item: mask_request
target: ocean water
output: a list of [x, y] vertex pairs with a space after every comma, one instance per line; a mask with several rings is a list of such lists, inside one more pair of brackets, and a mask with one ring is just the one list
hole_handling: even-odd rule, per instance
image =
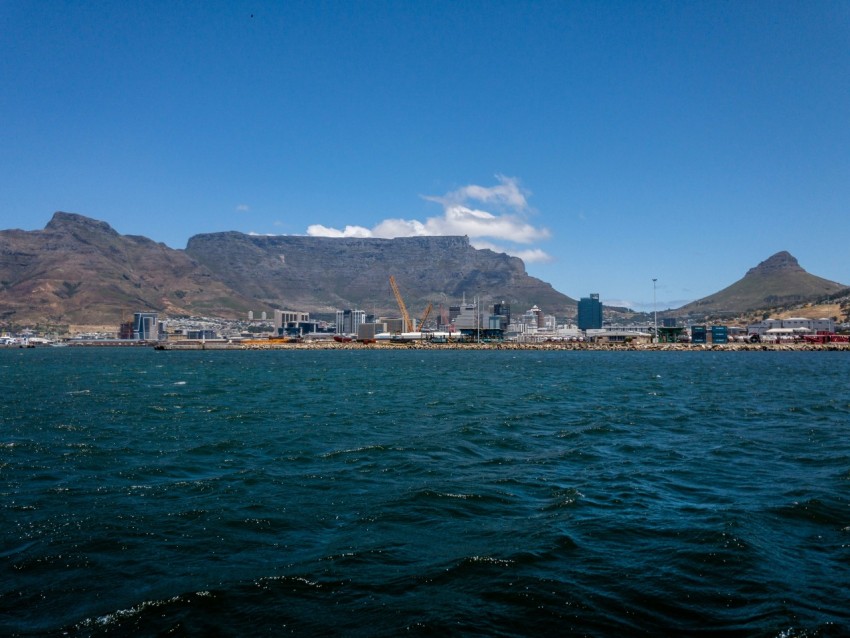
[[850, 355], [840, 352], [708, 352], [376, 351], [156, 352], [148, 349], [56, 349], [0, 350], [0, 635], [306, 635], [399, 636], [649, 635], [850, 636]]

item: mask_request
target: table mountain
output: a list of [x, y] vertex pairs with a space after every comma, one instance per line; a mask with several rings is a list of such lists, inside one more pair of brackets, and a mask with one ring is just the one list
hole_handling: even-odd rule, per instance
[[409, 311], [416, 317], [429, 302], [455, 305], [465, 296], [468, 301], [478, 294], [487, 305], [500, 301], [511, 304], [514, 313], [523, 312], [536, 304], [548, 314], [573, 315], [577, 303], [547, 283], [527, 275], [523, 260], [493, 251], [472, 248], [466, 236], [383, 238], [336, 238], [293, 236], [256, 236], [233, 232], [196, 235], [189, 240], [186, 252], [230, 287], [274, 307], [308, 311], [319, 314], [346, 308], [356, 308], [380, 315], [399, 315], [389, 283], [389, 276], [394, 275]]
[[527, 275], [522, 261], [504, 254], [472, 248], [466, 237], [427, 237], [388, 239], [345, 239], [302, 237], [259, 237], [233, 232], [198, 235], [190, 239], [186, 250], [173, 249], [142, 236], [120, 235], [104, 222], [71, 213], [57, 212], [42, 231], [0, 230], [0, 320], [17, 323], [55, 323], [116, 324], [136, 311], [157, 311], [166, 315], [201, 315], [228, 318], [245, 317], [249, 310], [293, 309], [319, 314], [351, 307], [393, 316], [399, 314], [387, 280], [394, 274], [412, 315], [417, 316], [428, 302], [456, 304], [464, 293], [468, 299], [480, 294], [487, 303], [502, 300], [512, 304], [514, 312], [522, 312], [536, 304], [546, 312], [563, 316], [574, 312], [575, 301], [553, 289], [551, 285]]

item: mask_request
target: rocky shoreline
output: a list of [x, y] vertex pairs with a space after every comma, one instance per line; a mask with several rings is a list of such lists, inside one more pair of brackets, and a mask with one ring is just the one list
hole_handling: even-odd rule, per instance
[[749, 351], [850, 351], [850, 343], [831, 343], [827, 344], [797, 343], [766, 344], [762, 343], [698, 344], [598, 344], [571, 342], [518, 343], [512, 342], [490, 343], [434, 343], [425, 341], [401, 343], [360, 343], [356, 342], [342, 343], [330, 341], [309, 341], [293, 343], [249, 344], [206, 342], [160, 344], [155, 347], [159, 350], [341, 350], [438, 350], [442, 349], [463, 350], [515, 350], [554, 351], [673, 351], [685, 352], [698, 351], [721, 351], [726, 352]]

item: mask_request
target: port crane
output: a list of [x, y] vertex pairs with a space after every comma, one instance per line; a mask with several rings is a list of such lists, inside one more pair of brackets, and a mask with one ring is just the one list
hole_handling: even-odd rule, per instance
[[433, 305], [430, 301], [425, 310], [419, 323], [419, 330], [421, 331], [424, 326], [425, 322], [430, 315], [433, 308]]
[[[414, 327], [413, 322], [408, 312], [394, 277], [390, 274], [389, 281], [398, 306], [402, 316], [403, 328], [403, 332], [414, 332]], [[429, 316], [433, 308], [433, 304], [429, 303], [425, 310], [419, 323], [420, 329]]]
[[399, 309], [402, 315], [403, 329], [404, 332], [413, 332], [412, 320], [411, 319], [408, 312], [393, 275], [390, 274], [389, 281]]

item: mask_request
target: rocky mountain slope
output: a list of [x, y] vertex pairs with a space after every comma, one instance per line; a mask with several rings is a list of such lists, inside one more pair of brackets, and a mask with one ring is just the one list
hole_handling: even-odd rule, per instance
[[[134, 312], [152, 310], [167, 315], [201, 315], [228, 318], [244, 317], [249, 310], [291, 309], [324, 316], [342, 308], [357, 308], [380, 315], [399, 315], [389, 283], [390, 274], [395, 277], [411, 315], [419, 316], [428, 303], [451, 305], [480, 296], [484, 305], [504, 300], [517, 314], [536, 304], [546, 313], [572, 319], [577, 302], [528, 274], [522, 261], [506, 254], [472, 248], [466, 237], [414, 237], [393, 239], [329, 238], [294, 236], [255, 236], [234, 232], [203, 234], [191, 237], [185, 250], [176, 250], [141, 236], [120, 235], [107, 224], [80, 215], [58, 212], [41, 231], [0, 230], [0, 322], [65, 324], [76, 323], [116, 325]], [[741, 280], [712, 295], [665, 314], [680, 317], [727, 316], [810, 303], [840, 294], [847, 286], [808, 274], [788, 252], [779, 252], [750, 270]]]
[[810, 274], [801, 267], [796, 259], [787, 250], [775, 254], [748, 271], [742, 279], [716, 293], [686, 305], [672, 313], [678, 316], [739, 315], [749, 311], [788, 306], [820, 300], [846, 289], [845, 285]]
[[117, 325], [124, 317], [138, 311], [151, 310], [174, 314], [209, 314], [227, 316], [256, 307], [252, 300], [229, 288], [183, 251], [173, 249], [144, 237], [120, 235], [107, 224], [80, 215], [58, 212], [42, 231], [0, 230], [0, 320], [18, 323], [77, 323]]
[[428, 302], [457, 304], [462, 296], [481, 295], [485, 303], [504, 300], [520, 313], [536, 304], [549, 313], [561, 316], [574, 313], [575, 301], [553, 289], [550, 285], [527, 275], [522, 261], [500, 253], [472, 248], [466, 237], [432, 237], [392, 239], [339, 239], [300, 237], [257, 237], [234, 232], [193, 236], [186, 250], [175, 250], [144, 237], [119, 234], [106, 223], [75, 214], [58, 212], [41, 231], [0, 230], [0, 322], [65, 324], [75, 323], [116, 325], [134, 312], [155, 310], [165, 315], [201, 315], [228, 318], [246, 317], [248, 310], [293, 309], [317, 314], [330, 313], [342, 308], [359, 308], [373, 313], [399, 314], [387, 279], [394, 274], [411, 314], [417, 317]]
[[362, 238], [330, 238], [295, 236], [255, 236], [230, 232], [196, 235], [189, 240], [186, 252], [229, 286], [274, 307], [328, 314], [340, 308], [357, 308], [380, 315], [398, 315], [398, 309], [389, 284], [389, 275], [395, 277], [405, 302], [412, 315], [419, 315], [428, 303], [458, 304], [464, 294], [469, 302], [478, 294], [486, 305], [501, 301], [511, 304], [513, 312], [523, 312], [536, 304], [547, 313], [561, 316], [574, 314], [576, 302], [541, 280], [528, 276], [522, 260], [501, 253], [473, 248], [466, 237], [413, 237], [390, 239]]

